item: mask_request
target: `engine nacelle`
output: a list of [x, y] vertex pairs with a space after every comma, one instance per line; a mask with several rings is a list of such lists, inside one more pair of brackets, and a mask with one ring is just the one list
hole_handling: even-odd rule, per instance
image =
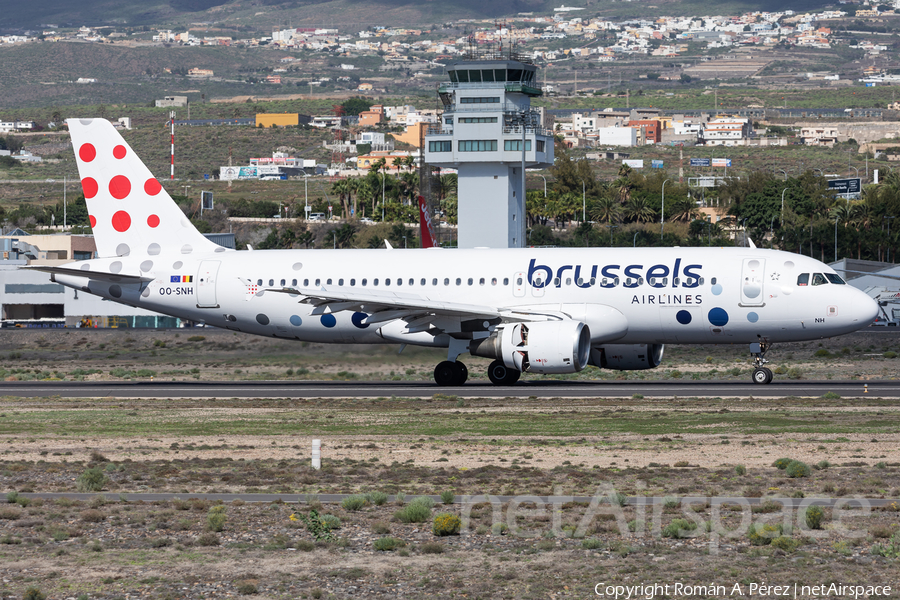
[[632, 345], [622, 344], [608, 344], [591, 348], [590, 364], [601, 368], [619, 370], [641, 370], [655, 368], [660, 364], [663, 354], [664, 344], [636, 344]]
[[540, 374], [552, 374], [573, 373], [583, 370], [588, 364], [590, 353], [590, 330], [583, 322], [567, 320], [563, 321], [535, 322], [510, 324], [501, 327], [487, 338], [472, 341], [469, 345], [469, 351], [472, 355], [501, 360], [508, 368]]

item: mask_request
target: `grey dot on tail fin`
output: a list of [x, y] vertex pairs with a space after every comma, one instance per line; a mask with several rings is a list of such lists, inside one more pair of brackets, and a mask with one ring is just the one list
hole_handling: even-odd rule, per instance
[[190, 254], [193, 250], [191, 245], [187, 244], [186, 244], [182, 246], [181, 251], [182, 254]]
[[151, 243], [148, 247], [147, 251], [148, 255], [156, 255], [160, 254], [161, 250], [160, 244], [156, 243]]
[[116, 251], [117, 256], [128, 256], [130, 253], [130, 247], [126, 244], [122, 243], [117, 246]]
[[146, 272], [150, 271], [152, 269], [153, 265], [153, 261], [149, 260], [146, 260], [141, 263], [140, 267], [141, 271]]

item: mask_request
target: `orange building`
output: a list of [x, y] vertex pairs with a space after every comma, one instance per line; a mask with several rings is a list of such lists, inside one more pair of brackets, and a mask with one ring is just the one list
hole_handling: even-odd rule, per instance
[[651, 143], [660, 143], [661, 139], [661, 125], [659, 121], [655, 120], [633, 120], [625, 123], [625, 126], [639, 128], [641, 131], [641, 135], [644, 144]]
[[411, 145], [418, 148], [421, 144], [429, 124], [424, 122], [420, 122], [412, 125], [408, 125], [405, 132], [401, 134], [392, 134], [397, 141]]
[[385, 116], [384, 107], [381, 105], [374, 105], [369, 110], [361, 112], [359, 115], [359, 126], [363, 127], [368, 126], [374, 126], [379, 124], [385, 120]]

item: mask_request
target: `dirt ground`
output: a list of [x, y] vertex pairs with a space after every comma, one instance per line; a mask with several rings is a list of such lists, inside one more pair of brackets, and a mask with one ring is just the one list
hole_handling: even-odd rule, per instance
[[[656, 591], [654, 597], [720, 598], [744, 596], [776, 598], [782, 585], [798, 597], [896, 597], [900, 579], [900, 500], [875, 509], [826, 509], [812, 528], [807, 509], [787, 510], [772, 499], [757, 506], [680, 505], [679, 497], [900, 498], [900, 414], [893, 400], [795, 397], [769, 400], [744, 398], [614, 399], [464, 399], [438, 394], [420, 399], [220, 399], [214, 400], [0, 398], [0, 487], [9, 502], [0, 504], [0, 599], [24, 598], [31, 587], [50, 598], [363, 598], [594, 598], [615, 595], [605, 585], [723, 586]], [[0, 372], [8, 380], [168, 378], [175, 379], [427, 379], [440, 353], [411, 349], [303, 345], [214, 331], [5, 331], [0, 332]], [[870, 331], [834, 340], [779, 346], [769, 356], [786, 377], [802, 379], [893, 379], [900, 345], [894, 331]], [[660, 370], [622, 374], [593, 370], [577, 377], [744, 379], [751, 368], [742, 347], [673, 347]], [[190, 495], [205, 492], [305, 494], [310, 503], [297, 505], [234, 502], [220, 507]], [[74, 492], [94, 485], [120, 501], [31, 500], [19, 495], [31, 492]], [[429, 507], [413, 522], [407, 508], [414, 496], [451, 494], [456, 503]], [[594, 495], [596, 504], [541, 505], [525, 495]], [[433, 530], [435, 516], [445, 511], [462, 518], [459, 535], [437, 536]], [[619, 505], [618, 495], [672, 497], [656, 509]], [[319, 504], [318, 493], [369, 494], [359, 505]], [[473, 493], [518, 496], [513, 502], [469, 504], [458, 502]], [[175, 500], [150, 503], [128, 501], [129, 492], [177, 493]], [[323, 439], [323, 468], [310, 467], [311, 439]], [[313, 511], [335, 516], [338, 529], [319, 528]], [[802, 462], [782, 470], [773, 465], [778, 458]], [[404, 494], [405, 500], [385, 503], [380, 494]]]

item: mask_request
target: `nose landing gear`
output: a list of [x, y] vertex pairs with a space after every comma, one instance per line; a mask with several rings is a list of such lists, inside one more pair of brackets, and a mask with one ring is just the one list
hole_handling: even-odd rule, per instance
[[750, 344], [750, 352], [754, 359], [755, 367], [752, 374], [752, 381], [756, 384], [768, 384], [772, 381], [774, 376], [772, 371], [768, 368], [764, 366], [768, 361], [764, 356], [772, 345], [762, 339], [760, 342]]

